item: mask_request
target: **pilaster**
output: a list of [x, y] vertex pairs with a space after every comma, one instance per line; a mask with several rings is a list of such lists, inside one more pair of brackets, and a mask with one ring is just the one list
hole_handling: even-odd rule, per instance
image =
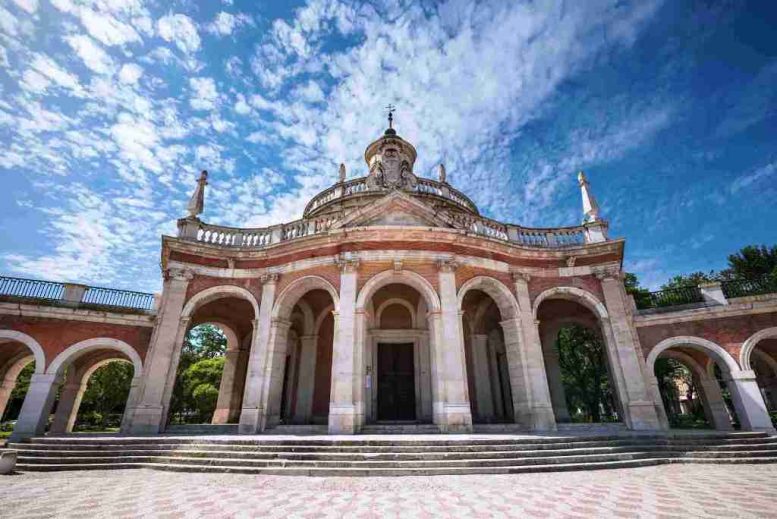
[[30, 384], [21, 409], [16, 425], [9, 441], [13, 442], [44, 434], [47, 426], [49, 416], [56, 397], [56, 389], [60, 381], [57, 374], [34, 374], [31, 378]]
[[300, 337], [300, 354], [295, 419], [299, 423], [309, 423], [312, 416], [312, 409], [315, 385], [315, 376], [318, 335], [307, 335]]

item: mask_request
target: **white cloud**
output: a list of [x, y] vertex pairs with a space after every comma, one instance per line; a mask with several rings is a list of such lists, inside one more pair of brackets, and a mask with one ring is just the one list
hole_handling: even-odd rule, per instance
[[80, 9], [80, 17], [83, 24], [91, 36], [107, 46], [118, 45], [123, 45], [132, 42], [137, 42], [141, 41], [141, 37], [137, 32], [130, 24], [122, 22], [112, 16], [85, 8]]
[[38, 7], [38, 0], [14, 0], [14, 3], [29, 14], [33, 14], [37, 11]]
[[121, 66], [119, 73], [119, 79], [122, 83], [129, 84], [137, 84], [139, 80], [143, 73], [143, 68], [136, 64], [132, 63], [128, 63]]
[[777, 162], [773, 162], [761, 167], [750, 173], [739, 176], [732, 182], [730, 189], [732, 193], [736, 193], [744, 189], [748, 188], [752, 185], [765, 179], [771, 177], [777, 173]]
[[211, 110], [215, 108], [219, 98], [215, 82], [212, 78], [206, 77], [201, 78], [190, 78], [189, 82], [193, 95], [190, 99], [190, 105], [197, 110]]
[[242, 13], [235, 15], [222, 11], [217, 14], [213, 21], [205, 29], [210, 33], [220, 36], [227, 36], [231, 34], [240, 27], [246, 25], [253, 25], [253, 21], [251, 17]]
[[22, 86], [31, 90], [39, 93], [48, 89], [52, 84], [69, 90], [76, 95], [81, 95], [82, 89], [77, 77], [61, 67], [50, 57], [44, 54], [35, 54], [29, 68], [23, 74]]
[[171, 14], [160, 18], [157, 22], [157, 30], [160, 37], [169, 42], [173, 42], [183, 53], [191, 53], [197, 51], [200, 46], [200, 40], [195, 22], [187, 16], [182, 14]]
[[89, 37], [84, 35], [71, 35], [65, 38], [70, 47], [75, 51], [89, 69], [99, 74], [109, 74], [113, 73], [115, 66], [110, 56]]
[[325, 97], [324, 93], [318, 84], [312, 81], [309, 81], [302, 85], [297, 85], [292, 92], [292, 97], [305, 102], [313, 103], [323, 101]]

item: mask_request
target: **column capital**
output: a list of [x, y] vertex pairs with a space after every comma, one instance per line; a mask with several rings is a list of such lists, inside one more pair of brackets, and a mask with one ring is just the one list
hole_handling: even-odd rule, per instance
[[618, 266], [612, 265], [608, 265], [604, 266], [597, 266], [592, 268], [592, 271], [595, 277], [601, 281], [614, 280], [619, 281], [623, 279], [623, 274]]
[[334, 260], [336, 264], [342, 273], [352, 273], [357, 271], [360, 265], [360, 261], [358, 257], [350, 255], [341, 255]]
[[516, 271], [512, 271], [511, 274], [512, 278], [514, 282], [522, 282], [527, 283], [531, 280], [531, 276], [530, 274], [526, 272]]
[[194, 273], [190, 269], [174, 267], [170, 267], [164, 270], [164, 280], [189, 281], [194, 278]]
[[179, 326], [183, 326], [188, 327], [188, 326], [191, 321], [191, 316], [181, 316], [179, 319]]
[[437, 260], [437, 267], [440, 272], [455, 272], [459, 265], [456, 261], [455, 256], [450, 258], [442, 259]]
[[280, 274], [272, 272], [268, 272], [266, 273], [261, 275], [260, 280], [262, 284], [272, 284], [277, 283]]
[[293, 324], [292, 321], [283, 319], [281, 318], [272, 318], [271, 325], [276, 328], [279, 329], [287, 329]]

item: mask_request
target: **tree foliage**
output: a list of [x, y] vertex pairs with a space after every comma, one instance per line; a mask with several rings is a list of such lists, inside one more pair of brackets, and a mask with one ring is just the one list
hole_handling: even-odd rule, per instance
[[556, 345], [559, 355], [559, 361], [568, 409], [573, 421], [596, 422], [617, 420], [617, 416], [612, 385], [609, 377], [604, 343], [594, 331], [579, 325], [569, 325], [560, 330]]
[[[709, 427], [701, 402], [696, 382], [690, 370], [683, 363], [671, 358], [660, 358], [655, 361], [654, 371], [658, 384], [659, 391], [670, 425], [674, 427]], [[680, 396], [683, 396], [688, 404], [689, 410], [684, 410], [680, 404]]]
[[134, 371], [133, 367], [129, 362], [115, 361], [100, 367], [93, 373], [88, 382], [86, 390], [82, 398], [74, 430], [114, 429], [119, 427], [129, 393]]
[[170, 420], [175, 423], [206, 423], [210, 421], [217, 403], [219, 387], [224, 365], [224, 355], [227, 345], [226, 336], [217, 328], [210, 325], [201, 325], [192, 329], [187, 335], [181, 354], [170, 409]]

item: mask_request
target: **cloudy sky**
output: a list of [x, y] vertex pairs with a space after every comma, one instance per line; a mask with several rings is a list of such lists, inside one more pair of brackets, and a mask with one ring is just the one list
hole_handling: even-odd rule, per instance
[[433, 177], [436, 164], [445, 162], [451, 182], [471, 196], [487, 216], [531, 226], [577, 225], [582, 218], [575, 172], [585, 169], [615, 236], [627, 237], [627, 267], [653, 288], [672, 274], [723, 267], [726, 255], [749, 243], [777, 243], [777, 3], [764, 1], [596, 0], [558, 2], [538, 1], [355, 2], [344, 0], [274, 1], [2, 0], [0, 14], [0, 273], [150, 291], [160, 289], [159, 256], [160, 234], [173, 234], [201, 168], [211, 172], [204, 221], [236, 226], [258, 226], [297, 219], [309, 196], [335, 182], [339, 162], [346, 162], [349, 176], [364, 176], [363, 149], [385, 128], [384, 105], [396, 104], [396, 129], [419, 149], [416, 174]]

